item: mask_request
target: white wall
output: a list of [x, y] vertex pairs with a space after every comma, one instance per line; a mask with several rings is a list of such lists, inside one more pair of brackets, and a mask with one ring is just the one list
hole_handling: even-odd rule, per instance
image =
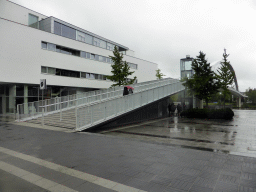
[[[41, 74], [41, 66], [45, 66], [71, 70], [88, 72], [107, 75], [111, 75], [111, 64], [96, 61], [74, 56], [41, 49], [41, 41], [45, 41], [51, 43], [93, 53], [104, 56], [112, 55], [111, 51], [60, 36], [15, 23], [0, 19], [0, 24], [1, 28], [0, 33], [0, 40], [1, 44], [0, 49], [0, 64], [1, 68], [0, 73], [0, 82], [34, 84], [38, 84], [40, 79], [47, 79], [47, 84], [50, 85], [69, 86], [76, 87], [103, 88], [108, 88], [112, 83], [107, 81], [83, 79], [68, 77], [64, 77], [51, 75]], [[124, 60], [138, 65], [138, 70], [134, 70], [137, 77], [139, 82], [147, 81], [155, 79], [155, 70], [157, 69], [157, 65], [149, 62], [132, 57], [124, 55]]]
[[46, 18], [47, 16], [41, 14], [26, 8], [12, 2], [5, 0], [0, 0], [0, 17], [9, 20], [14, 21], [18, 23], [20, 23], [24, 25], [28, 25], [28, 17], [29, 13], [39, 17], [39, 21], [42, 19]]

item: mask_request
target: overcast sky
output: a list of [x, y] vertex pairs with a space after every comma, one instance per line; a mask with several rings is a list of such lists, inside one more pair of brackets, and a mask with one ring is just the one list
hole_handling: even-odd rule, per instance
[[256, 11], [256, 0], [140, 0], [45, 0], [10, 0], [14, 2], [48, 16], [53, 16], [101, 36], [128, 47], [135, 52], [136, 57], [157, 63], [162, 72], [168, 77], [176, 78], [180, 77], [180, 59], [188, 55], [195, 58], [201, 50], [206, 53], [206, 57], [210, 63], [221, 59], [225, 47], [230, 55], [228, 58], [234, 68], [238, 80], [239, 90], [244, 91], [249, 87], [256, 88], [256, 29], [255, 25]]

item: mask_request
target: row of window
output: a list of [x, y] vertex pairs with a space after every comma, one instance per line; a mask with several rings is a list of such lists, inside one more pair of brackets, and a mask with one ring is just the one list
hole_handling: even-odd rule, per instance
[[[49, 51], [53, 51], [70, 55], [78, 56], [83, 58], [90, 59], [102, 62], [104, 62], [108, 63], [113, 64], [113, 61], [108, 57], [102, 56], [95, 54], [78, 50], [73, 49], [57, 45], [50, 43], [45, 42], [41, 42], [41, 48], [51, 50]], [[128, 67], [129, 65], [131, 69], [137, 69], [137, 64], [128, 63]]]
[[113, 51], [115, 46], [115, 45], [100, 39], [92, 36], [83, 32], [76, 30], [63, 24], [54, 21], [54, 33], [58, 35], [62, 36], [76, 40], [93, 45], [106, 49]]
[[[72, 77], [79, 78], [95, 79], [100, 80], [105, 80], [110, 81], [107, 78], [107, 76], [102, 74], [98, 74], [86, 72], [82, 72], [69, 70], [56, 68], [49, 67], [43, 66], [41, 66], [41, 73], [50, 74], [60, 76]], [[137, 84], [137, 79], [136, 82]]]

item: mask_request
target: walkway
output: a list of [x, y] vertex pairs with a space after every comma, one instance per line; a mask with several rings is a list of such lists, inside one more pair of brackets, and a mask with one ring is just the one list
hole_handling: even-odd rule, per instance
[[256, 190], [256, 158], [248, 157], [190, 149], [150, 142], [140, 141], [129, 138], [122, 138], [99, 134], [85, 133], [76, 133], [63, 129], [56, 130], [50, 126], [45, 129], [30, 127], [24, 122], [22, 127], [20, 124], [1, 124], [0, 129], [0, 191], [16, 191], [16, 189], [24, 189], [24, 191], [141, 191], [208, 191], [251, 191]]

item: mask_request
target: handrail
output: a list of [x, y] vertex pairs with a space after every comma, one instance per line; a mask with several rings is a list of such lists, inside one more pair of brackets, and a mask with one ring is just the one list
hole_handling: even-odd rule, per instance
[[[45, 113], [49, 114], [60, 111], [59, 110], [60, 105], [66, 103], [67, 103], [67, 106], [62, 107], [67, 109], [74, 106], [73, 104], [70, 107], [70, 103], [74, 103], [78, 106], [77, 102], [80, 101], [81, 105], [89, 103], [93, 103], [97, 101], [116, 97], [118, 95], [122, 95], [123, 90], [123, 86], [119, 86], [121, 87], [117, 87], [99, 90], [88, 92], [86, 92], [82, 94], [77, 94], [60, 97], [56, 97], [52, 99], [36, 101], [37, 102], [31, 102], [17, 105], [18, 117], [18, 121], [20, 121], [20, 116], [25, 116], [22, 120], [27, 120], [32, 119], [35, 117], [39, 117], [41, 113], [40, 109], [55, 106], [55, 107], [50, 109], [50, 112], [46, 110], [45, 109]], [[154, 87], [164, 85], [168, 82], [173, 83], [177, 82], [180, 80], [169, 78], [165, 78], [165, 79], [139, 83], [131, 85], [130, 86], [134, 87], [135, 91], [136, 92], [134, 93], [143, 91], [148, 89], [153, 86]], [[27, 118], [25, 114], [25, 110], [29, 111], [29, 109], [27, 108], [32, 108], [32, 112], [28, 114], [31, 115]], [[20, 110], [24, 109], [24, 114], [20, 114]], [[67, 99], [66, 101], [61, 101], [64, 100]], [[53, 103], [51, 104], [46, 104], [48, 103]], [[92, 98], [96, 98], [97, 99], [92, 99]], [[78, 96], [83, 96], [81, 97]]]

